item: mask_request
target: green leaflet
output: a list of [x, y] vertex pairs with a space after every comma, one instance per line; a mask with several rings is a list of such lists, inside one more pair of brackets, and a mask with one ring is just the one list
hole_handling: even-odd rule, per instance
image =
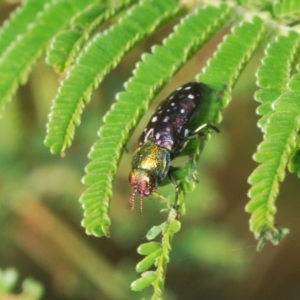
[[25, 299], [38, 300], [42, 298], [44, 291], [44, 287], [38, 282], [30, 278], [26, 278], [21, 285], [21, 291], [19, 287], [17, 289], [19, 276], [17, 271], [13, 268], [9, 268], [5, 270], [0, 270], [0, 295], [1, 299], [7, 299], [15, 290], [19, 290], [18, 294], [14, 294], [14, 297], [21, 299]]
[[73, 139], [75, 128], [80, 122], [81, 114], [85, 105], [89, 100], [92, 92], [102, 80], [107, 73], [117, 65], [123, 56], [128, 51], [145, 37], [155, 30], [158, 26], [177, 13], [178, 7], [175, 0], [170, 0], [162, 2], [157, 0], [153, 1], [145, 0], [138, 5], [132, 8], [117, 24], [101, 34], [96, 35], [90, 43], [85, 48], [79, 57], [76, 64], [70, 69], [66, 78], [63, 82], [54, 100], [47, 128], [47, 135], [44, 143], [50, 148], [52, 153], [63, 153], [67, 147], [69, 147]]
[[26, 1], [23, 1], [22, 5], [17, 8], [11, 15], [9, 20], [5, 21], [4, 25], [0, 29], [0, 61], [4, 53], [7, 48], [15, 41], [17, 36], [23, 34], [27, 31], [27, 27], [29, 23], [30, 23], [35, 19], [37, 14], [41, 11], [43, 7], [49, 0], [44, 0], [36, 1], [33, 6], [33, 2], [35, 1], [30, 0]]
[[136, 271], [140, 273], [143, 272], [144, 272], [150, 268], [152, 266], [153, 266], [158, 258], [162, 253], [162, 249], [160, 248], [155, 251], [154, 251], [148, 255], [142, 260], [138, 263], [136, 267]]
[[262, 61], [263, 62], [257, 72], [257, 85], [262, 88], [255, 93], [255, 99], [262, 104], [257, 109], [258, 114], [263, 115], [258, 124], [264, 130], [268, 119], [272, 111], [271, 104], [278, 98], [280, 94], [286, 91], [286, 85], [290, 77], [299, 49], [300, 41], [299, 36], [296, 32], [291, 31], [287, 36], [278, 35], [275, 40], [269, 43], [265, 52], [265, 56]]
[[121, 1], [110, 8], [109, 4], [104, 5], [98, 2], [92, 4], [73, 18], [70, 25], [70, 28], [60, 32], [53, 38], [46, 59], [48, 64], [52, 65], [58, 73], [65, 73], [72, 64], [81, 48], [91, 35], [100, 25], [130, 4], [133, 0], [129, 1]]
[[300, 0], [283, 0], [281, 1], [276, 1], [273, 5], [273, 12], [275, 17], [282, 20], [286, 20], [290, 22], [297, 21], [299, 21], [300, 13], [300, 9], [299, 11], [300, 5]]
[[[153, 285], [154, 291], [153, 295], [151, 299], [156, 300], [163, 299], [163, 294], [165, 277], [166, 275], [167, 265], [170, 259], [169, 255], [171, 250], [171, 245], [174, 233], [178, 232], [181, 227], [181, 223], [176, 219], [177, 211], [172, 208], [169, 213], [168, 220], [156, 227], [163, 228], [162, 232], [162, 241], [160, 245], [152, 242], [146, 244], [142, 244], [139, 248], [147, 248], [147, 256], [138, 263], [136, 268], [137, 272], [143, 272], [140, 278], [136, 280], [131, 284], [131, 288], [135, 291], [139, 291], [145, 288], [151, 284]], [[147, 271], [154, 263], [156, 270], [154, 271]]]
[[[26, 29], [9, 47], [5, 52], [5, 55], [0, 58], [0, 113], [2, 112], [5, 106], [16, 90], [19, 84], [25, 82], [32, 66], [44, 50], [48, 43], [55, 33], [66, 25], [71, 17], [90, 3], [93, 0], [85, 1], [79, 1], [66, 0], [62, 1], [52, 1], [45, 6], [43, 11], [36, 15], [32, 23]], [[12, 26], [18, 27], [21, 22], [16, 21], [18, 17], [22, 18], [23, 14], [19, 14], [15, 18]], [[7, 30], [13, 31], [12, 27], [8, 25]], [[29, 1], [30, 5], [35, 5], [35, 1]], [[52, 22], [54, 18], [57, 22]]]
[[152, 284], [156, 277], [156, 276], [155, 272], [152, 272], [151, 271], [143, 273], [143, 276], [135, 281], [131, 284], [131, 289], [134, 291], [140, 291]]
[[[151, 101], [155, 95], [169, 79], [173, 75], [179, 70], [191, 55], [195, 53], [200, 46], [225, 22], [229, 15], [229, 11], [224, 5], [219, 8], [209, 7], [201, 9], [181, 20], [180, 25], [175, 26], [175, 32], [163, 41], [163, 46], [157, 46], [153, 47], [153, 54], [145, 54], [142, 61], [138, 63], [133, 76], [126, 85], [127, 92], [117, 94], [117, 101], [106, 115], [104, 119], [105, 123], [102, 127], [99, 132], [100, 139], [94, 144], [90, 152], [89, 157], [91, 161], [86, 168], [86, 175], [83, 182], [91, 186], [83, 194], [81, 199], [85, 212], [85, 217], [82, 223], [88, 234], [93, 234], [97, 236], [108, 235], [109, 225], [108, 209], [111, 196], [112, 186], [112, 180], [116, 171], [123, 147], [127, 141], [130, 133], [148, 107]], [[89, 206], [94, 207], [93, 213], [90, 213]]]
[[300, 82], [300, 74], [296, 73], [292, 78], [289, 83], [287, 91], [280, 95], [273, 105], [274, 111], [270, 116], [267, 124], [265, 128], [265, 139], [259, 146], [258, 151], [254, 157], [256, 161], [261, 163], [254, 171], [249, 178], [249, 182], [252, 186], [249, 192], [250, 200], [246, 207], [246, 211], [251, 213], [250, 227], [259, 241], [259, 247], [262, 248], [265, 240], [270, 240], [273, 244], [277, 244], [287, 234], [288, 230], [275, 227], [274, 216], [276, 212], [275, 201], [279, 191], [279, 183], [285, 178], [285, 169], [291, 154], [297, 148], [297, 132], [300, 127], [300, 106], [299, 102]]
[[137, 252], [142, 255], [148, 255], [157, 250], [160, 249], [161, 245], [159, 243], [155, 242], [146, 242], [148, 243], [141, 244], [138, 248]]
[[255, 17], [252, 23], [246, 22], [241, 23], [239, 26], [233, 28], [231, 34], [227, 35], [212, 58], [208, 62], [202, 73], [197, 76], [197, 80], [205, 83], [222, 94], [222, 98], [217, 101], [215, 97], [211, 97], [211, 101], [207, 101], [207, 107], [202, 110], [201, 116], [203, 119], [202, 123], [217, 123], [221, 121], [221, 109], [227, 106], [231, 98], [231, 91], [235, 83], [243, 68], [250, 58], [259, 44], [265, 32], [265, 28], [261, 19]]
[[180, 223], [178, 220], [172, 219], [174, 220], [167, 220], [165, 228], [163, 232], [162, 245], [162, 251], [161, 255], [157, 259], [157, 264], [156, 277], [152, 284], [153, 284], [154, 292], [152, 297], [151, 300], [156, 300], [163, 299], [163, 295], [165, 279], [166, 275], [167, 267], [167, 265], [170, 259], [169, 255], [170, 255], [171, 248], [173, 236], [176, 231], [173, 230], [174, 227], [178, 228], [179, 231], [180, 227]]

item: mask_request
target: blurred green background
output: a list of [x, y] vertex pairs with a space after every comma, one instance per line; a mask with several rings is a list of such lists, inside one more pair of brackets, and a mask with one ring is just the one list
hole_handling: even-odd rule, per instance
[[[132, 191], [127, 180], [131, 158], [140, 132], [159, 101], [179, 85], [192, 80], [205, 64], [226, 31], [222, 32], [201, 50], [176, 76], [160, 94], [132, 137], [123, 156], [115, 182], [110, 214], [112, 219], [111, 239], [87, 236], [80, 224], [83, 212], [78, 200], [85, 187], [81, 182], [85, 166], [88, 162], [87, 154], [96, 138], [96, 133], [102, 123], [102, 117], [113, 102], [116, 94], [123, 90], [123, 85], [143, 52], [148, 51], [153, 43], [159, 43], [173, 29], [171, 24], [158, 31], [156, 35], [145, 41], [127, 55], [95, 92], [83, 115], [82, 123], [76, 132], [75, 141], [64, 158], [51, 155], [43, 143], [49, 110], [58, 86], [58, 78], [52, 69], [40, 60], [25, 85], [20, 88], [0, 122], [0, 269], [15, 268], [19, 274], [20, 283], [29, 276], [44, 286], [43, 299], [139, 299], [150, 296], [151, 288], [139, 293], [130, 292], [130, 283], [139, 276], [135, 271], [135, 266], [141, 258], [136, 252], [138, 245], [146, 241], [145, 234], [153, 226], [165, 221], [166, 215], [159, 212], [166, 205], [155, 199], [144, 201], [144, 218], [140, 217], [138, 210], [131, 212], [126, 204]], [[233, 101], [224, 113], [224, 120], [219, 126], [221, 133], [213, 135], [206, 147], [199, 163], [199, 183], [196, 190], [187, 197], [187, 213], [182, 219], [182, 229], [175, 237], [167, 274], [165, 299], [171, 300], [184, 299], [300, 299], [300, 224], [299, 179], [294, 175], [288, 175], [279, 194], [277, 221], [278, 225], [290, 228], [291, 234], [278, 246], [267, 245], [261, 253], [256, 252], [256, 243], [248, 225], [249, 216], [243, 211], [247, 200], [247, 178], [255, 166], [251, 157], [261, 139], [261, 134], [256, 125], [258, 118], [255, 113], [257, 104], [253, 99], [255, 88], [255, 71], [262, 53], [257, 53], [245, 70], [234, 91]], [[4, 2], [0, 6], [0, 25], [6, 19], [15, 6]], [[19, 284], [13, 292], [18, 293], [20, 289]]]

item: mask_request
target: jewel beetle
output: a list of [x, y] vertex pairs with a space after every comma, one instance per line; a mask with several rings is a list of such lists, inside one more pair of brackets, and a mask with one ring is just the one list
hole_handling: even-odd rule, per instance
[[141, 135], [138, 141], [138, 147], [135, 152], [132, 159], [132, 168], [129, 175], [129, 179], [133, 192], [129, 200], [132, 211], [134, 207], [134, 201], [136, 193], [140, 194], [140, 208], [142, 213], [142, 206], [143, 198], [150, 195], [155, 192], [159, 184], [167, 176], [173, 185], [176, 187], [176, 182], [172, 177], [170, 170], [171, 160], [178, 156], [183, 149], [189, 138], [195, 131], [190, 131], [189, 127], [200, 107], [203, 100], [206, 86], [204, 83], [190, 82], [178, 88], [173, 92], [158, 106]]

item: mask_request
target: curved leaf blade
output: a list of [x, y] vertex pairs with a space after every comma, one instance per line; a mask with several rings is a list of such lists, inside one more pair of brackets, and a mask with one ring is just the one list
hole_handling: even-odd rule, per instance
[[161, 245], [159, 243], [155, 242], [148, 242], [143, 244], [142, 244], [138, 247], [137, 252], [142, 255], [148, 255], [157, 250], [161, 248]]
[[176, 231], [174, 233], [173, 227], [181, 229], [180, 228], [180, 222], [177, 220], [169, 220], [169, 221], [166, 225], [163, 233], [162, 246], [162, 252], [161, 254], [157, 259], [156, 265], [157, 263], [156, 277], [152, 284], [154, 289], [154, 293], [151, 299], [154, 300], [159, 299], [163, 299], [164, 284], [166, 275], [167, 267], [168, 264], [170, 260], [170, 252], [172, 247], [172, 241], [174, 234]]
[[57, 34], [52, 40], [46, 59], [47, 63], [53, 67], [59, 73], [65, 73], [73, 63], [77, 55], [84, 44], [95, 30], [102, 24], [134, 1], [132, 0], [125, 1], [118, 1], [121, 3], [110, 3], [107, 5], [97, 3], [93, 3], [73, 18], [70, 25], [70, 28]]
[[140, 291], [149, 286], [152, 284], [156, 277], [156, 276], [155, 272], [154, 272], [148, 271], [150, 272], [145, 272], [142, 277], [134, 281], [131, 285], [131, 289], [134, 291]]
[[249, 182], [252, 186], [249, 192], [250, 200], [246, 207], [246, 211], [251, 213], [250, 228], [254, 233], [256, 238], [259, 239], [259, 246], [261, 249], [266, 239], [270, 240], [275, 246], [285, 235], [288, 230], [276, 228], [274, 218], [276, 211], [275, 203], [279, 190], [279, 183], [285, 178], [285, 169], [292, 152], [297, 148], [297, 133], [300, 127], [300, 106], [299, 102], [300, 82], [300, 74], [298, 73], [292, 77], [289, 83], [288, 91], [280, 95], [273, 105], [274, 112], [270, 115], [268, 123], [266, 125], [265, 139], [260, 145], [257, 152], [254, 157], [256, 161], [261, 163], [254, 171], [249, 178]]
[[[25, 82], [32, 66], [41, 54], [54, 34], [68, 23], [70, 18], [77, 12], [85, 7], [91, 0], [85, 2], [81, 1], [63, 0], [65, 1], [53, 1], [49, 3], [49, 5], [44, 6], [44, 10], [38, 14], [33, 22], [28, 26], [26, 31], [22, 34], [11, 44], [5, 53], [0, 59], [0, 113], [3, 111], [6, 104], [10, 99], [16, 90], [19, 84]], [[57, 22], [52, 22], [54, 18]], [[33, 0], [30, 4], [34, 5]]]
[[47, 135], [44, 143], [49, 147], [52, 153], [62, 153], [71, 145], [74, 135], [75, 128], [80, 122], [81, 114], [85, 105], [89, 100], [92, 92], [108, 72], [117, 65], [125, 53], [165, 21], [178, 12], [178, 6], [176, 0], [168, 0], [163, 2], [158, 0], [144, 0], [138, 5], [134, 7], [120, 20], [118, 24], [101, 34], [96, 35], [81, 54], [77, 60], [77, 64], [72, 66], [61, 86], [57, 95], [54, 100], [47, 127]]
[[257, 113], [263, 116], [258, 123], [262, 130], [264, 131], [268, 118], [272, 112], [271, 105], [279, 96], [282, 92], [286, 91], [286, 86], [289, 79], [295, 63], [299, 49], [300, 43], [299, 35], [295, 32], [291, 31], [287, 36], [278, 35], [275, 40], [269, 43], [265, 52], [265, 56], [262, 61], [262, 63], [257, 72], [257, 85], [261, 88], [255, 95], [255, 99], [262, 104], [257, 109]]
[[144, 272], [150, 268], [152, 266], [153, 266], [158, 257], [162, 254], [162, 248], [160, 248], [155, 251], [154, 251], [148, 255], [138, 263], [136, 267], [136, 271], [139, 273]]

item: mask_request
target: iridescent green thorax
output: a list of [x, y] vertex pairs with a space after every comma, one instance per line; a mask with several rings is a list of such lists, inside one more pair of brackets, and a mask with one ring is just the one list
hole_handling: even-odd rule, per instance
[[171, 158], [170, 157], [170, 151], [166, 149], [155, 144], [153, 141], [149, 140], [149, 141], [142, 145], [138, 147], [133, 156], [132, 163], [132, 169], [129, 175], [129, 179], [134, 191], [130, 199], [132, 206], [134, 205], [134, 198], [136, 193], [139, 193], [141, 196], [141, 201], [144, 196], [148, 196], [157, 189], [158, 185], [166, 176], [168, 172], [170, 165]]
[[158, 179], [158, 183], [162, 181], [165, 177], [169, 168], [170, 164], [170, 151], [164, 148], [157, 145], [151, 140], [146, 143], [138, 147], [133, 156], [132, 163], [132, 170], [137, 169], [141, 169], [146, 170], [153, 174]]

